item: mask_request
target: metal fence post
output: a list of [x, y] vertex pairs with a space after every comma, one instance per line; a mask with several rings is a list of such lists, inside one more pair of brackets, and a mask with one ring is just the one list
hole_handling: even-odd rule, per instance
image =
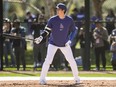
[[3, 69], [3, 44], [2, 31], [3, 18], [3, 0], [0, 0], [1, 4], [0, 11], [0, 20], [1, 18], [0, 23], [0, 71], [4, 70]]
[[84, 68], [84, 70], [90, 70], [90, 32], [89, 34], [90, 30], [90, 0], [85, 0], [85, 64], [86, 64]]

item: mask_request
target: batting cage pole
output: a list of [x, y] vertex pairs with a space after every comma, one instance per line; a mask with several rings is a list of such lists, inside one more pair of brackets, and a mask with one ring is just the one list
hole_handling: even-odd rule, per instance
[[90, 0], [85, 0], [85, 57], [84, 60], [85, 58], [84, 62], [85, 66], [84, 68], [83, 66], [84, 70], [90, 70]]
[[3, 0], [0, 0], [1, 5], [0, 10], [0, 71], [4, 70], [3, 69], [3, 44], [2, 31], [3, 19]]

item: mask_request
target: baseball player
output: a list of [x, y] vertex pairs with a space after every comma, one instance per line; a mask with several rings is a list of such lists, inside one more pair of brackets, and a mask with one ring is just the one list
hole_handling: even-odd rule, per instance
[[72, 53], [71, 47], [70, 46], [71, 42], [75, 35], [76, 28], [72, 19], [69, 17], [65, 15], [67, 9], [65, 5], [66, 4], [60, 3], [59, 4], [58, 3], [56, 7], [57, 13], [58, 14], [54, 16], [49, 19], [47, 24], [45, 28], [43, 33], [37, 38], [35, 38], [35, 43], [39, 44], [43, 39], [44, 38], [50, 34], [49, 44], [48, 45], [47, 54], [44, 64], [43, 64], [41, 73], [40, 78], [40, 84], [42, 85], [46, 84], [46, 80], [45, 78], [46, 76], [51, 63], [52, 63], [53, 59], [54, 56], [57, 50], [60, 49], [63, 54], [64, 54], [66, 59], [69, 63], [71, 67], [74, 78], [74, 81], [77, 83], [81, 82], [80, 81], [80, 79], [78, 75], [78, 69]]

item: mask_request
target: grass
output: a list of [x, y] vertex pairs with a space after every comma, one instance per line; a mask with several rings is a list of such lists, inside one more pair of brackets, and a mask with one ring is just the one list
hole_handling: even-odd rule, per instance
[[[9, 68], [11, 67], [7, 68], [5, 68], [3, 69], [5, 70], [0, 72], [0, 77], [10, 77], [8, 76], [15, 77], [26, 77], [30, 76], [28, 77], [32, 76], [36, 76], [34, 77], [38, 76], [39, 78], [40, 74], [41, 68], [37, 68], [37, 71], [33, 71], [33, 66], [32, 65], [28, 65], [26, 69], [26, 71], [22, 71], [22, 67], [20, 70], [21, 71], [16, 71], [16, 68]], [[82, 70], [82, 66], [80, 66], [78, 67], [79, 71], [79, 76], [82, 77], [115, 77], [116, 79], [116, 71], [112, 71], [112, 67], [111, 66], [107, 66], [106, 71], [97, 71], [93, 70], [95, 67], [95, 65], [93, 65], [92, 64], [91, 69], [90, 71], [84, 71]], [[49, 71], [48, 73], [48, 77], [72, 77], [73, 76], [71, 71], [66, 71], [61, 70], [57, 71]]]
[[[1, 72], [0, 73], [0, 77], [10, 77], [8, 76], [13, 77], [30, 77], [30, 76], [34, 77], [38, 76], [39, 78], [40, 74], [40, 71], [3, 71]], [[116, 78], [116, 72], [112, 71], [98, 71], [100, 72], [94, 71], [79, 71], [79, 76], [82, 77], [112, 77]], [[49, 71], [47, 76], [50, 77], [73, 77], [72, 72], [70, 71]]]
[[[0, 77], [11, 76], [13, 77], [20, 76], [18, 77], [22, 76], [20, 77], [25, 76], [23, 77], [32, 76], [40, 76], [40, 74], [41, 68], [36, 69], [39, 71], [33, 72], [33, 60], [32, 49], [32, 45], [31, 47], [29, 43], [28, 42], [28, 47], [26, 53], [26, 65], [27, 63], [26, 67], [27, 65], [26, 71], [22, 71], [22, 69], [21, 67], [21, 71], [16, 71], [16, 66], [15, 68], [7, 67], [9, 68], [5, 67], [4, 66], [4, 71], [1, 71], [0, 73]], [[107, 61], [106, 71], [101, 71], [97, 72], [92, 70], [95, 68], [95, 59], [93, 54], [93, 50], [91, 50], [91, 70], [86, 72], [87, 71], [82, 71], [83, 67], [82, 69], [82, 66], [80, 66], [78, 67], [79, 71], [79, 76], [82, 77], [116, 77], [116, 72], [114, 72], [112, 71], [112, 67], [110, 63], [110, 59], [111, 55], [109, 52], [106, 53]], [[60, 71], [56, 71], [50, 72], [48, 74], [49, 77], [71, 77], [73, 76], [71, 71], [66, 72], [61, 70]], [[79, 52], [81, 51], [77, 50], [77, 57], [80, 53]]]

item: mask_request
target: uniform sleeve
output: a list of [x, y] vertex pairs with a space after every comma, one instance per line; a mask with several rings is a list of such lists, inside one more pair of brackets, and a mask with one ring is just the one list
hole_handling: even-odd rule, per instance
[[49, 19], [46, 26], [47, 27], [52, 29], [52, 19]]
[[73, 20], [71, 19], [70, 31], [71, 32], [76, 30], [75, 24]]
[[71, 40], [72, 41], [75, 37], [77, 35], [78, 29], [76, 26], [75, 29], [71, 32], [69, 36], [69, 40]]
[[71, 40], [72, 41], [75, 37], [78, 31], [78, 29], [75, 25], [73, 20], [72, 19], [71, 28], [70, 26], [70, 31], [69, 40]]
[[44, 37], [48, 36], [50, 33], [52, 28], [52, 24], [51, 19], [50, 19], [45, 27], [45, 28], [43, 32], [42, 34], [41, 32], [41, 36]]

